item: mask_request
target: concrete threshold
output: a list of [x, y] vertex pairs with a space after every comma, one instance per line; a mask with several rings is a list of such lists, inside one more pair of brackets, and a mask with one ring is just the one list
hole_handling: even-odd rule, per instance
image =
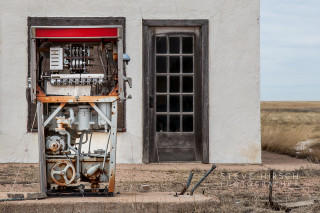
[[22, 212], [26, 213], [33, 212], [60, 212], [64, 213], [77, 212], [95, 213], [104, 212], [146, 212], [150, 213], [157, 212], [161, 213], [162, 212], [206, 212], [212, 207], [219, 204], [219, 198], [212, 196], [206, 196], [199, 194], [195, 194], [194, 196], [186, 195], [174, 197], [175, 193], [163, 192], [149, 192], [145, 193], [124, 193], [118, 194], [114, 197], [53, 197], [37, 200], [10, 201], [2, 202], [0, 204], [0, 212]]

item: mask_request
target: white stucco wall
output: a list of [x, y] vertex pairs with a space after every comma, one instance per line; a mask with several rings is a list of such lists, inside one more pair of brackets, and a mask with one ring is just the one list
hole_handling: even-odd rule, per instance
[[[127, 52], [131, 57], [131, 63], [127, 66], [128, 74], [134, 80], [132, 89], [128, 88], [128, 93], [133, 95], [133, 100], [127, 101], [127, 133], [118, 133], [117, 162], [122, 163], [142, 163], [142, 135], [143, 131], [142, 94], [142, 19], [209, 19], [209, 83], [210, 105], [209, 114], [210, 162], [221, 163], [261, 163], [260, 136], [260, 128], [259, 49], [259, 0], [202, 0], [198, 1], [190, 0], [142, 0], [138, 1], [124, 0], [77, 0], [73, 1], [57, 0], [0, 0], [0, 6], [0, 162], [38, 162], [37, 133], [26, 133], [27, 123], [27, 104], [25, 92], [27, 84], [28, 55], [27, 50], [27, 17], [126, 17], [126, 45]], [[95, 138], [102, 140], [105, 135], [101, 134], [96, 134]]]

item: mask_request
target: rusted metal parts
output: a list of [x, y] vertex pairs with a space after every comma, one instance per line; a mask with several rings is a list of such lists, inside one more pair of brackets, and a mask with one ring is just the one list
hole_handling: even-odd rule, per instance
[[193, 174], [193, 172], [190, 172], [186, 185], [180, 193], [179, 195], [184, 195], [184, 194], [187, 190], [189, 187], [192, 180]]
[[58, 162], [52, 167], [50, 174], [52, 179], [57, 185], [64, 186], [71, 184], [75, 179], [76, 175], [76, 171], [75, 168], [71, 162], [63, 160], [62, 160]]

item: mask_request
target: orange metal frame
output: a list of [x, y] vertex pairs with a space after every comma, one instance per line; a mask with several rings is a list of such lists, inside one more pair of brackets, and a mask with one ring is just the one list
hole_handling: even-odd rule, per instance
[[117, 93], [118, 88], [118, 84], [107, 96], [47, 96], [41, 89], [37, 84], [37, 101], [44, 103], [58, 103], [73, 102], [77, 103], [84, 102], [111, 102], [116, 100], [119, 99], [118, 92]]

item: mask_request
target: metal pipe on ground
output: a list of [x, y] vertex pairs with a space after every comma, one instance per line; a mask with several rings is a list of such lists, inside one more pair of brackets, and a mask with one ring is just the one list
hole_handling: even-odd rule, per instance
[[206, 180], [205, 179], [216, 167], [216, 165], [213, 165], [210, 170], [208, 170], [206, 174], [198, 181], [192, 189], [190, 195], [192, 196], [197, 187], [204, 181], [202, 180]]
[[190, 172], [186, 185], [180, 193], [179, 195], [184, 195], [184, 194], [187, 190], [189, 187], [192, 180], [193, 174], [194, 173]]

